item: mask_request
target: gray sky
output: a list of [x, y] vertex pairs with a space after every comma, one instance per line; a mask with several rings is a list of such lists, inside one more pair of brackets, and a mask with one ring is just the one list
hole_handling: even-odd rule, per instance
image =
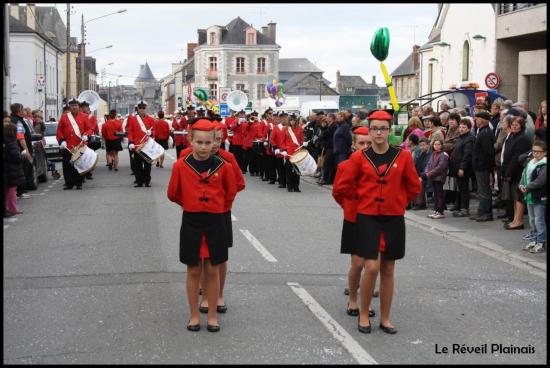
[[[281, 47], [279, 54], [280, 58], [291, 58], [306, 57], [324, 71], [324, 77], [334, 84], [336, 72], [339, 68], [342, 75], [361, 75], [369, 84], [374, 74], [378, 85], [384, 85], [379, 63], [370, 52], [370, 45], [374, 32], [381, 27], [388, 27], [390, 32], [390, 51], [385, 63], [390, 74], [411, 52], [413, 44], [423, 45], [426, 41], [437, 16], [437, 4], [204, 4], [76, 4], [72, 5], [71, 26], [71, 36], [80, 38], [81, 14], [85, 21], [126, 8], [126, 13], [112, 15], [86, 23], [87, 50], [91, 51], [113, 44], [112, 48], [100, 50], [89, 54], [95, 57], [99, 83], [101, 83], [101, 68], [111, 62], [115, 63], [106, 69], [108, 78], [115, 82], [115, 75], [124, 75], [119, 80], [119, 84], [132, 84], [139, 71], [139, 65], [147, 61], [155, 77], [159, 79], [171, 73], [171, 64], [186, 59], [186, 46], [188, 42], [197, 42], [197, 29], [204, 29], [211, 25], [225, 25], [238, 16], [259, 30], [270, 21], [277, 23], [276, 41]], [[55, 4], [64, 21], [66, 17], [66, 4]]]

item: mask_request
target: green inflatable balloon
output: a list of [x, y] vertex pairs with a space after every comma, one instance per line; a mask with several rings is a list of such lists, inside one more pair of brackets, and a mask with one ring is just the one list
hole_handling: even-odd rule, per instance
[[375, 58], [382, 62], [387, 58], [389, 51], [389, 45], [390, 39], [389, 32], [388, 28], [385, 27], [378, 29], [375, 33], [370, 46], [371, 52]]
[[202, 101], [207, 101], [208, 99], [208, 94], [206, 90], [204, 88], [198, 87], [193, 93], [195, 97]]

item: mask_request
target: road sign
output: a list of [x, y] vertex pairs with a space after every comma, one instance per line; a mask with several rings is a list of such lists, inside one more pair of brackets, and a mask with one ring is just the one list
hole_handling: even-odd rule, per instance
[[230, 116], [229, 108], [227, 103], [220, 103], [220, 115], [223, 117]]
[[42, 75], [38, 75], [37, 78], [37, 86], [39, 86], [40, 87], [45, 85], [45, 77]]
[[497, 89], [500, 83], [500, 77], [497, 73], [491, 72], [485, 77], [485, 82], [486, 86], [490, 89]]
[[227, 101], [227, 97], [230, 92], [231, 92], [231, 88], [225, 87], [220, 87], [219, 90], [220, 102], [222, 102], [226, 103]]

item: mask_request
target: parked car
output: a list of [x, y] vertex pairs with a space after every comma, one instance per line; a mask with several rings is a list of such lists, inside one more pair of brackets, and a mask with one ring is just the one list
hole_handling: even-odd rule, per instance
[[31, 136], [34, 153], [33, 157], [32, 170], [28, 170], [25, 172], [26, 176], [26, 189], [31, 190], [36, 190], [38, 186], [38, 183], [47, 182], [48, 178], [47, 175], [48, 171], [48, 167], [46, 154], [45, 149], [45, 141], [42, 135], [34, 132], [33, 129]]
[[56, 137], [58, 122], [46, 122], [46, 128], [44, 134], [45, 143], [46, 143], [45, 147], [46, 157], [51, 161], [62, 161], [62, 156], [60, 151], [60, 147]]

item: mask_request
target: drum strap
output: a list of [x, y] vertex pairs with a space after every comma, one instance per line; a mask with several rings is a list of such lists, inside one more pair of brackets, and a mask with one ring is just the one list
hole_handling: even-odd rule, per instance
[[136, 115], [136, 117], [140, 126], [141, 130], [145, 133], [147, 132], [147, 130], [145, 126], [143, 121], [139, 115], [140, 114]]
[[292, 140], [295, 145], [300, 146], [300, 144], [299, 144], [295, 135], [292, 129], [293, 128], [288, 127], [287, 128], [289, 132], [289, 134]]
[[77, 123], [76, 122], [72, 113], [68, 112], [67, 115], [70, 122], [76, 135], [78, 136], [78, 138], [82, 139], [80, 130]]

